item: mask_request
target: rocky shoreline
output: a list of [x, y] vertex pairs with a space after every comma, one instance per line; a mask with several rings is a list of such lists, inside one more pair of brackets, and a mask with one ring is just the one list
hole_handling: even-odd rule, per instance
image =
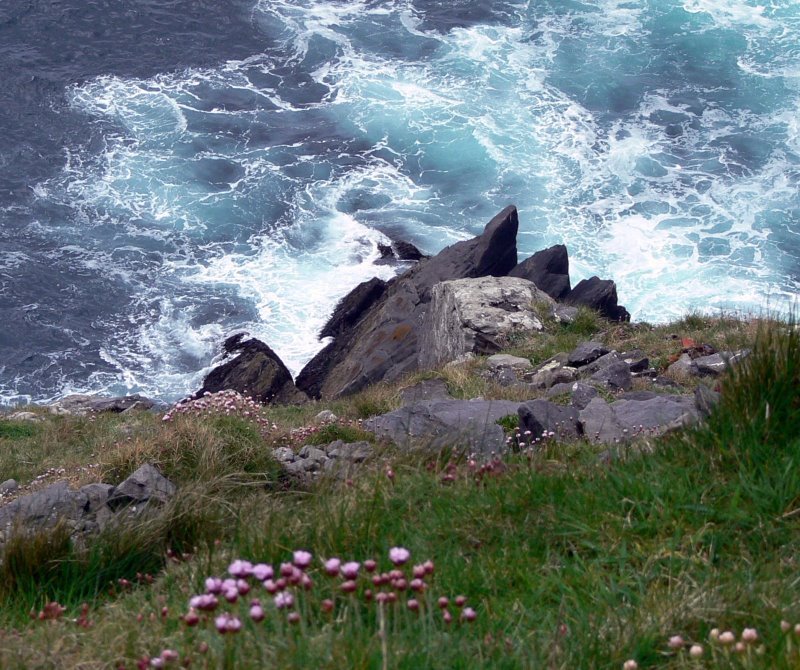
[[[237, 333], [222, 345], [228, 360], [210, 372], [199, 391], [170, 410], [138, 395], [116, 398], [69, 396], [48, 407], [51, 414], [84, 416], [104, 412], [165, 411], [165, 421], [193, 404], [222, 403], [236, 397], [256, 408], [264, 404], [298, 404], [342, 398], [381, 382], [395, 382], [411, 373], [456, 364], [481, 356], [479, 374], [521, 400], [455, 399], [442, 379], [429, 379], [404, 388], [399, 408], [366, 418], [359, 427], [371, 440], [273, 449], [273, 455], [289, 476], [305, 480], [327, 471], [350, 477], [355, 466], [373, 458], [375, 443], [398, 449], [456, 449], [480, 459], [494, 458], [509, 450], [536, 450], [544, 443], [581, 440], [607, 447], [601, 458], [612, 459], [618, 446], [643, 437], [652, 437], [697, 422], [710, 413], [720, 396], [713, 388], [715, 378], [748, 351], [718, 351], [689, 342], [664, 375], [650, 363], [647, 353], [639, 349], [617, 350], [589, 339], [534, 366], [528, 358], [499, 353], [522, 334], [528, 336], [543, 330], [545, 322], [569, 324], [584, 306], [596, 311], [613, 323], [627, 323], [631, 315], [618, 303], [615, 282], [594, 277], [571, 287], [567, 249], [560, 244], [517, 263], [517, 211], [511, 206], [490, 220], [481, 236], [450, 246], [435, 256], [415, 258], [413, 266], [387, 283], [376, 278], [359, 285], [341, 300], [319, 336], [333, 339], [295, 379], [269, 345]], [[71, 533], [83, 536], [167, 502], [177, 489], [153, 464], [144, 464], [120, 485], [96, 483], [72, 491], [64, 480], [0, 506], [0, 546], [14, 528], [31, 529], [51, 526], [65, 518]], [[3, 417], [14, 421], [42, 421], [38, 412], [18, 411]], [[693, 384], [693, 392], [675, 379], [708, 378], [712, 384]], [[15, 491], [16, 482], [9, 480], [0, 485], [0, 498]], [[336, 422], [337, 417], [326, 409], [316, 417], [320, 423]], [[518, 426], [514, 435], [507, 432], [508, 423]]]

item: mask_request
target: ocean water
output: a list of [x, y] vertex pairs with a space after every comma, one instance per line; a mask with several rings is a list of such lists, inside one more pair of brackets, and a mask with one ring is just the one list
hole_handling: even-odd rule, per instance
[[555, 242], [568, 245], [574, 281], [595, 274], [616, 279], [620, 299], [638, 320], [664, 321], [691, 310], [760, 309], [793, 301], [800, 281], [800, 4], [792, 0], [488, 0], [228, 0], [3, 0], [0, 17], [0, 403], [43, 401], [71, 391], [140, 392], [169, 401], [196, 389], [226, 333], [244, 329], [272, 345], [295, 373], [322, 346], [315, 336], [338, 298], [370, 276], [390, 277], [395, 270], [373, 264], [385, 235], [400, 236], [430, 253], [477, 233], [494, 213], [511, 202], [520, 209], [519, 259]]

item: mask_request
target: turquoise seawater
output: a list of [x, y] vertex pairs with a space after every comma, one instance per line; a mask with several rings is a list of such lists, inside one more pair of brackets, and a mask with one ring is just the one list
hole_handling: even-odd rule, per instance
[[[789, 0], [756, 3], [742, 0], [556, 0], [531, 2], [262, 0], [229, 8], [247, 28], [245, 55], [205, 54], [202, 64], [160, 69], [139, 77], [115, 68], [63, 83], [63, 107], [87, 138], [62, 143], [51, 169], [29, 184], [28, 200], [0, 209], [0, 222], [22, 218], [26, 235], [0, 239], [0, 272], [35, 273], [51, 257], [65, 277], [91, 277], [73, 282], [69, 336], [51, 335], [32, 340], [38, 363], [17, 365], [20, 334], [10, 339], [0, 382], [5, 399], [46, 398], [68, 390], [137, 391], [174, 399], [194, 389], [225, 334], [243, 328], [273, 346], [295, 372], [322, 346], [315, 336], [337, 299], [362, 280], [394, 273], [373, 263], [386, 233], [406, 239], [430, 253], [477, 233], [495, 212], [511, 202], [520, 209], [520, 260], [545, 246], [563, 242], [569, 249], [574, 281], [596, 274], [616, 280], [620, 299], [636, 318], [662, 322], [692, 310], [759, 309], [784, 305], [796, 295], [800, 273], [800, 3]], [[15, 307], [33, 315], [49, 307], [26, 298]], [[88, 325], [78, 317], [84, 304], [91, 313]]]

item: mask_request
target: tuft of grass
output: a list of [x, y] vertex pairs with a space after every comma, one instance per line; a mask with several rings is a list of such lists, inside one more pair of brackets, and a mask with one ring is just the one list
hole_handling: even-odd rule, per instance
[[349, 443], [361, 441], [375, 442], [375, 435], [356, 426], [336, 423], [330, 423], [321, 427], [316, 431], [310, 434], [304, 441], [306, 444], [317, 445], [325, 445], [338, 440]]

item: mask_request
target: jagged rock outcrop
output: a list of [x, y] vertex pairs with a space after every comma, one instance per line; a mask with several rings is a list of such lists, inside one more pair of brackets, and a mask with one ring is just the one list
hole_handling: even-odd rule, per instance
[[377, 248], [382, 257], [374, 262], [377, 264], [385, 264], [400, 261], [418, 261], [428, 257], [419, 250], [415, 245], [400, 239], [391, 239], [390, 245], [379, 244]]
[[339, 301], [332, 314], [320, 332], [319, 338], [335, 337], [352, 329], [364, 315], [385, 293], [388, 283], [378, 278], [373, 278], [358, 285]]
[[288, 368], [271, 348], [257, 339], [245, 339], [244, 333], [230, 336], [223, 344], [225, 355], [234, 357], [214, 369], [206, 376], [202, 387], [193, 397], [198, 398], [208, 393], [214, 393], [225, 390], [232, 390], [262, 403], [293, 404], [305, 402], [308, 398], [296, 388]]
[[630, 313], [622, 306], [618, 305], [618, 300], [615, 281], [609, 280], [602, 280], [594, 276], [587, 280], [582, 280], [563, 298], [566, 303], [574, 305], [582, 305], [594, 309], [607, 318], [613, 321], [630, 321]]
[[557, 245], [540, 251], [516, 266], [509, 272], [509, 276], [522, 278], [531, 281], [540, 289], [556, 300], [563, 300], [571, 290], [569, 274], [569, 262], [566, 246], [562, 245]]
[[467, 354], [494, 354], [509, 344], [509, 339], [514, 333], [540, 331], [543, 327], [534, 309], [534, 304], [552, 304], [553, 300], [529, 280], [513, 277], [482, 277], [478, 278], [444, 281], [433, 287], [431, 302], [421, 327], [418, 362], [420, 368], [435, 367], [460, 358]]
[[417, 265], [389, 282], [385, 292], [355, 324], [343, 331], [302, 370], [296, 381], [297, 387], [312, 397], [330, 398], [357, 392], [372, 383], [382, 380], [393, 381], [416, 368], [419, 349], [418, 333], [435, 285], [443, 281], [472, 277], [506, 275], [517, 263], [516, 238], [518, 223], [516, 207], [508, 207], [492, 219], [479, 237], [451, 245], [432, 258], [420, 261]]

